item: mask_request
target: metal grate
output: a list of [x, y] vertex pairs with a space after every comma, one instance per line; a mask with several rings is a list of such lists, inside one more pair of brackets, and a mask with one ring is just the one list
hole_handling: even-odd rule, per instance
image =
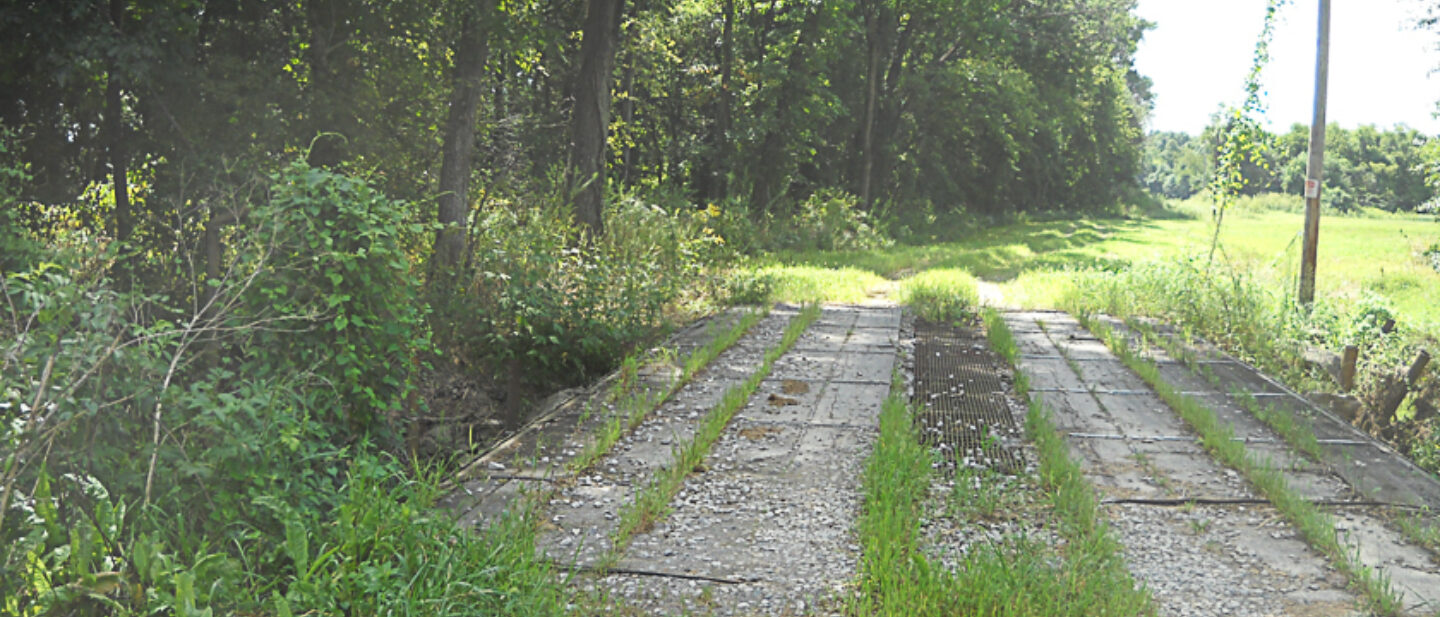
[[985, 466], [1006, 473], [1014, 473], [1023, 469], [1023, 460], [1016, 449], [1006, 445], [1018, 439], [1019, 431], [1004, 392], [1004, 386], [997, 369], [1001, 361], [975, 333], [957, 328], [923, 321], [916, 324], [915, 401], [924, 407], [916, 417], [922, 443], [939, 450], [952, 465]]

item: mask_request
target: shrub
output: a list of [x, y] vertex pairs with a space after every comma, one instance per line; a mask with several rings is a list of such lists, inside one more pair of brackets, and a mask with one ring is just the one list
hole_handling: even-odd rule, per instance
[[524, 206], [486, 211], [477, 225], [471, 276], [468, 288], [445, 307], [436, 321], [459, 342], [454, 351], [466, 359], [513, 372], [511, 377], [570, 383], [611, 369], [631, 348], [666, 326], [666, 312], [683, 298], [704, 296], [714, 291], [702, 268], [726, 249], [707, 224], [709, 214], [693, 213], [688, 206], [670, 210], [632, 198], [618, 201], [608, 215], [606, 236], [584, 241], [566, 213], [555, 206]]
[[242, 371], [256, 377], [286, 376], [298, 372], [313, 374], [316, 385], [336, 395], [345, 420], [358, 429], [374, 427], [377, 419], [402, 410], [414, 386], [412, 381], [421, 353], [430, 346], [424, 318], [427, 309], [419, 299], [420, 280], [413, 275], [400, 243], [402, 232], [419, 233], [418, 226], [406, 224], [404, 205], [386, 197], [362, 181], [296, 162], [274, 176], [270, 197], [252, 212], [252, 246], [259, 250], [240, 254], [241, 270], [253, 272], [256, 282], [243, 293], [243, 308], [235, 314], [235, 322], [269, 321], [281, 327], [246, 328], [249, 338], [241, 344], [247, 358]]
[[868, 214], [858, 208], [856, 197], [842, 191], [830, 189], [824, 189], [813, 194], [801, 204], [799, 210], [783, 231], [779, 244], [781, 248], [797, 250], [861, 250], [886, 247], [893, 243], [875, 227]]

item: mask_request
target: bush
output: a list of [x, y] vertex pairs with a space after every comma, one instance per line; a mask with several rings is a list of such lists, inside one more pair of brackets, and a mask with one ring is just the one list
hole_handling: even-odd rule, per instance
[[[81, 231], [64, 232], [29, 270], [3, 273], [4, 325], [0, 332], [0, 606], [6, 614], [208, 615], [214, 611], [275, 613], [298, 580], [296, 538], [312, 538], [318, 555], [346, 561], [348, 596], [394, 607], [397, 601], [357, 582], [401, 563], [447, 555], [445, 547], [409, 535], [367, 554], [323, 555], [336, 541], [334, 516], [365, 507], [351, 531], [377, 538], [410, 528], [450, 542], [460, 531], [426, 515], [435, 489], [404, 480], [405, 470], [373, 453], [364, 436], [406, 403], [418, 357], [428, 344], [413, 276], [396, 240], [405, 231], [403, 207], [353, 179], [296, 164], [275, 175], [267, 200], [251, 206], [246, 226], [229, 237], [231, 270], [221, 280], [207, 281], [193, 308], [183, 309], [141, 290], [120, 291], [106, 278], [116, 258]], [[496, 539], [451, 542], [467, 556], [454, 559], [456, 580], [466, 583], [510, 573], [494, 560]], [[339, 590], [309, 596], [295, 590], [305, 609], [334, 615], [343, 609]], [[411, 608], [454, 599], [441, 584], [407, 595]], [[405, 503], [373, 503], [382, 490]], [[477, 611], [497, 604], [481, 598], [465, 605]]]
[[666, 325], [666, 312], [684, 297], [698, 298], [713, 292], [703, 268], [726, 250], [707, 223], [711, 215], [684, 207], [670, 210], [634, 198], [618, 201], [607, 216], [607, 234], [596, 240], [583, 240], [567, 214], [554, 206], [499, 208], [484, 213], [477, 226], [471, 278], [465, 293], [457, 295], [435, 320], [458, 343], [453, 352], [503, 373], [508, 368], [514, 378], [571, 383], [612, 369], [631, 348], [651, 337]]
[[855, 197], [842, 191], [831, 189], [824, 189], [813, 194], [801, 204], [799, 210], [785, 228], [778, 247], [793, 250], [865, 250], [890, 246], [893, 242], [878, 230], [865, 212], [859, 209]]
[[246, 358], [242, 372], [255, 377], [284, 377], [298, 371], [315, 376], [314, 386], [325, 388], [338, 399], [343, 419], [358, 429], [373, 428], [377, 419], [405, 408], [421, 353], [430, 347], [424, 317], [427, 309], [418, 296], [421, 282], [413, 273], [400, 244], [402, 232], [420, 233], [419, 225], [406, 225], [404, 204], [389, 199], [360, 180], [296, 163], [274, 176], [269, 200], [253, 210], [252, 252], [241, 254], [241, 270], [253, 272], [256, 281], [243, 293], [243, 307], [234, 316], [233, 323], [270, 322], [280, 327], [246, 328], [250, 338], [242, 343]]

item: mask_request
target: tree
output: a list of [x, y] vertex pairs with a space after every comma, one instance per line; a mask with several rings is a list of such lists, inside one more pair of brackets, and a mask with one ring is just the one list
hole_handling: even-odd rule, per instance
[[477, 111], [483, 92], [482, 82], [488, 51], [487, 22], [494, 8], [495, 0], [478, 0], [471, 9], [464, 12], [458, 40], [455, 45], [455, 60], [452, 72], [452, 89], [445, 127], [442, 162], [440, 171], [437, 221], [442, 227], [438, 232], [431, 260], [431, 272], [456, 269], [462, 264], [466, 250], [469, 181], [473, 171]]
[[606, 186], [606, 153], [611, 97], [610, 88], [624, 0], [589, 0], [582, 36], [580, 69], [575, 81], [575, 101], [572, 113], [571, 149], [566, 184], [572, 195], [575, 218], [594, 238], [603, 234], [603, 211]]

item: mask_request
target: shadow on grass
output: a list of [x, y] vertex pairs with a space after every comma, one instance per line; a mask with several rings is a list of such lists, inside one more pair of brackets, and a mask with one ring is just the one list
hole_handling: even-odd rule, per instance
[[883, 249], [843, 252], [801, 252], [779, 253], [774, 256], [775, 263], [826, 268], [855, 268], [891, 279], [903, 279], [919, 271], [935, 268], [963, 269], [988, 282], [1007, 282], [1028, 271], [1080, 268], [1118, 269], [1129, 261], [1101, 254], [1096, 246], [1107, 241], [1134, 241], [1124, 237], [1138, 231], [1160, 228], [1152, 219], [1085, 219], [1020, 223], [970, 230], [970, 237], [964, 240], [923, 245], [898, 245]]

